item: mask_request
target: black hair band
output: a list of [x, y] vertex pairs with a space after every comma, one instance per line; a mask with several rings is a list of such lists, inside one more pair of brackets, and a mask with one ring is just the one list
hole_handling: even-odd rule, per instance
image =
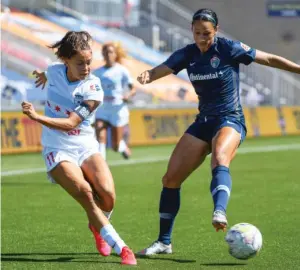
[[215, 20], [210, 14], [204, 13], [197, 13], [199, 14], [195, 14], [193, 17], [193, 23], [195, 20], [202, 19], [206, 19], [206, 20], [211, 22], [215, 25], [213, 26], [217, 26], [217, 24]]

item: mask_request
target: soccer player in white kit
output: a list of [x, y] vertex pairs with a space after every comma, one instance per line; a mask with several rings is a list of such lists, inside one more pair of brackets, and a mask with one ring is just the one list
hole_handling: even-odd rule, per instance
[[99, 252], [105, 256], [109, 256], [112, 246], [121, 257], [121, 264], [136, 265], [136, 260], [134, 254], [123, 241], [110, 223], [107, 217], [113, 209], [115, 198], [115, 190], [112, 175], [105, 161], [99, 153], [99, 145], [94, 136], [94, 131], [91, 125], [96, 109], [103, 101], [103, 92], [99, 78], [90, 74], [90, 66], [92, 61], [91, 38], [87, 32], [79, 32], [69, 31], [62, 40], [49, 47], [56, 50], [57, 57], [63, 62], [49, 66], [46, 75], [48, 81], [47, 100], [45, 110], [45, 115], [41, 115], [36, 112], [32, 104], [24, 101], [22, 105], [23, 113], [33, 120], [43, 124], [42, 142], [44, 158], [49, 178], [64, 188], [84, 209], [88, 218], [90, 228], [94, 235]]
[[130, 150], [123, 139], [124, 126], [126, 126], [129, 122], [129, 111], [127, 103], [136, 92], [133, 86], [133, 82], [128, 71], [121, 63], [122, 59], [126, 56], [120, 44], [111, 42], [103, 45], [102, 52], [105, 61], [105, 65], [93, 71], [94, 75], [100, 78], [103, 90], [104, 90], [104, 104], [97, 109], [95, 126], [96, 130], [96, 135], [100, 145], [100, 151], [104, 159], [106, 158], [107, 129], [110, 125], [112, 133], [112, 149], [117, 152], [121, 153], [124, 158], [128, 159], [131, 154]]

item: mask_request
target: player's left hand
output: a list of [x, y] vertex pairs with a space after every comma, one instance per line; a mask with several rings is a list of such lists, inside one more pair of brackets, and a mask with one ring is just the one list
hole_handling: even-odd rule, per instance
[[25, 113], [30, 119], [35, 120], [37, 119], [38, 115], [33, 106], [31, 103], [25, 101], [21, 103], [22, 107], [22, 111], [24, 115]]
[[32, 74], [35, 75], [36, 78], [35, 85], [38, 89], [39, 85], [40, 87], [41, 85], [43, 90], [47, 82], [47, 78], [45, 72], [40, 72], [36, 70], [34, 70]]

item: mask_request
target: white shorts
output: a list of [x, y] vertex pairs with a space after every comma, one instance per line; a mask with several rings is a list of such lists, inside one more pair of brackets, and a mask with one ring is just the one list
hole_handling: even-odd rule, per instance
[[71, 162], [79, 167], [81, 167], [82, 163], [88, 158], [92, 155], [96, 153], [100, 153], [99, 151], [99, 147], [97, 144], [97, 147], [91, 148], [81, 148], [69, 150], [45, 147], [42, 153], [46, 165], [48, 178], [52, 183], [55, 183], [55, 180], [50, 176], [49, 172], [57, 166], [60, 162], [65, 161]]
[[122, 105], [118, 105], [108, 106], [104, 105], [98, 108], [96, 112], [96, 120], [102, 120], [109, 123], [110, 124], [115, 127], [122, 127], [128, 124], [129, 122], [129, 110], [126, 104], [120, 104]]

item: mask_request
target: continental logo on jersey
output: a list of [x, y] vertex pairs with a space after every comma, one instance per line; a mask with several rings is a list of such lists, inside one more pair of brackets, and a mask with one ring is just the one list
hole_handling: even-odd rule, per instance
[[210, 61], [211, 65], [213, 68], [217, 68], [219, 66], [220, 62], [220, 60], [217, 56], [213, 56], [211, 60]]
[[252, 48], [247, 45], [241, 42], [242, 43], [240, 43], [242, 48], [247, 52]]
[[93, 91], [100, 91], [101, 89], [99, 85], [97, 84], [92, 84], [94, 85], [90, 85], [90, 90]]
[[222, 71], [218, 71], [220, 72], [211, 73], [203, 75], [204, 74], [195, 74], [191, 73], [189, 77], [191, 82], [194, 81], [199, 81], [208, 80], [217, 79], [223, 75], [223, 72]]

